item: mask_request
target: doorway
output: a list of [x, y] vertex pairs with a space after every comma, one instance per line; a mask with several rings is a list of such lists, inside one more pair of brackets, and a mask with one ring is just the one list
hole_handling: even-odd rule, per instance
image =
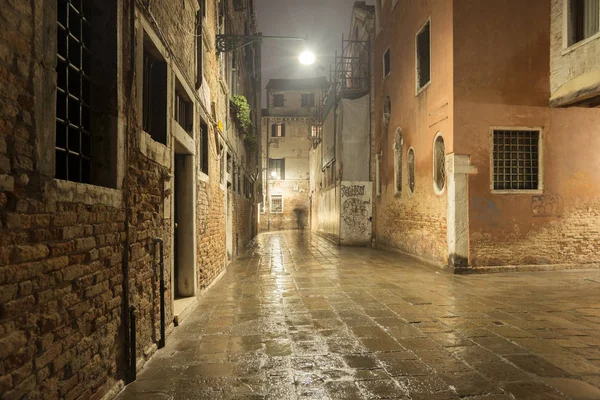
[[196, 256], [195, 245], [195, 219], [194, 160], [192, 154], [179, 153], [175, 152], [174, 205], [174, 294], [175, 300], [196, 296], [196, 275], [195, 260]]

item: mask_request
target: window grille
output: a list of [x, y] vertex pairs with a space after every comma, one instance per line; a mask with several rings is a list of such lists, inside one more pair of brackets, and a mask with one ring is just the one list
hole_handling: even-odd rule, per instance
[[147, 43], [144, 48], [143, 77], [143, 130], [149, 134], [156, 141], [166, 145], [167, 138], [166, 127], [167, 100], [166, 95], [167, 71], [165, 61], [155, 56], [159, 51], [151, 47], [150, 43]]
[[430, 74], [430, 24], [428, 21], [417, 35], [417, 90], [421, 89], [430, 82], [431, 75]]
[[178, 123], [188, 134], [192, 135], [193, 131], [193, 104], [183, 95], [178, 91], [176, 91], [175, 98], [175, 118]]
[[195, 34], [196, 46], [196, 82], [195, 86], [196, 90], [200, 89], [202, 85], [203, 81], [203, 38], [202, 34], [203, 32], [202, 23], [205, 16], [205, 0], [199, 2], [201, 9], [197, 12], [196, 17], [196, 30]]
[[380, 196], [382, 192], [382, 176], [381, 164], [382, 154], [381, 152], [376, 155], [376, 196]]
[[84, 183], [92, 183], [92, 136], [91, 127], [93, 115], [91, 100], [93, 90], [92, 75], [92, 50], [90, 46], [92, 31], [91, 19], [93, 15], [91, 2], [85, 1], [64, 0], [58, 1], [57, 18], [57, 67], [56, 124], [55, 163], [55, 178]]
[[414, 193], [415, 189], [415, 158], [414, 151], [412, 148], [408, 150], [407, 158], [408, 174], [408, 181], [409, 189], [411, 193]]
[[390, 53], [390, 49], [388, 48], [385, 53], [384, 56], [383, 65], [384, 69], [383, 74], [384, 78], [388, 76], [390, 74], [391, 66]]
[[284, 107], [284, 95], [282, 94], [274, 94], [273, 97], [273, 106], [276, 107]]
[[493, 130], [493, 186], [495, 190], [537, 190], [539, 183], [539, 131], [517, 130]]
[[444, 189], [446, 177], [445, 172], [445, 146], [444, 141], [442, 136], [437, 136], [434, 143], [434, 182], [437, 190], [441, 192]]
[[271, 199], [270, 210], [271, 213], [283, 213], [283, 196], [281, 195], [271, 195]]
[[403, 139], [402, 132], [399, 127], [396, 132], [395, 142], [394, 146], [395, 160], [394, 158], [395, 163], [394, 167], [395, 175], [395, 190], [396, 194], [402, 193], [402, 169], [403, 147]]

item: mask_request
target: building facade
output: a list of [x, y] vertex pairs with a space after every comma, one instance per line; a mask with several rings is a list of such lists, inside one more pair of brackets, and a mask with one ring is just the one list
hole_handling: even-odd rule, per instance
[[311, 229], [337, 243], [343, 245], [371, 245], [372, 229], [372, 192], [371, 165], [372, 97], [372, 64], [371, 51], [374, 41], [375, 15], [373, 6], [368, 6], [363, 2], [355, 2], [353, 9], [350, 27], [350, 35], [342, 40], [342, 46], [331, 69], [330, 85], [324, 93], [315, 115], [317, 134], [310, 152], [310, 203]]
[[[439, 266], [447, 266], [457, 271], [493, 271], [513, 268], [538, 269], [595, 266], [600, 260], [594, 249], [600, 245], [600, 215], [597, 210], [600, 197], [600, 160], [594, 151], [600, 143], [598, 132], [600, 112], [594, 109], [597, 83], [593, 78], [597, 70], [597, 26], [572, 26], [585, 20], [581, 14], [573, 18], [573, 13], [589, 13], [598, 22], [598, 7], [585, 8], [575, 1], [522, 1], [485, 2], [470, 0], [426, 1], [378, 0], [376, 4], [375, 87], [375, 195], [374, 233], [376, 245], [401, 250]], [[574, 29], [579, 36], [572, 38]]]
[[110, 398], [161, 345], [199, 296], [222, 272], [258, 229], [254, 183], [260, 169], [255, 128], [243, 125], [235, 95], [246, 97], [254, 127], [260, 119], [260, 48], [253, 45], [226, 54], [216, 52], [217, 34], [256, 34], [253, 1], [211, 0], [166, 2], [43, 0], [34, 2], [7, 2], [0, 9], [0, 199], [0, 347], [0, 391], [7, 398]]
[[263, 171], [263, 203], [261, 207], [260, 222], [260, 230], [308, 229], [309, 197], [309, 154], [312, 138], [316, 136], [316, 127], [312, 118], [323, 89], [328, 85], [327, 80], [323, 77], [304, 79], [271, 79], [267, 85], [267, 109], [263, 111], [262, 124], [261, 147]]

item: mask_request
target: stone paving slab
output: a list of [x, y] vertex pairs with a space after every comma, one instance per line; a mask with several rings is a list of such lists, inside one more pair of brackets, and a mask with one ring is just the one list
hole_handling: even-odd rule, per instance
[[481, 400], [536, 399], [585, 400], [600, 399], [600, 271], [561, 271], [459, 276], [442, 273], [402, 255], [368, 248], [338, 248], [320, 237], [304, 232], [262, 233], [246, 256], [232, 264], [224, 277], [199, 300], [199, 305], [168, 339], [166, 347], [156, 353], [135, 381], [119, 395], [118, 399], [328, 399], [332, 400], [377, 399], [456, 399]]

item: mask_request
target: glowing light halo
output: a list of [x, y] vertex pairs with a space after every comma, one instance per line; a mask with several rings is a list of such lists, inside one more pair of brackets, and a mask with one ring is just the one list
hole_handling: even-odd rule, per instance
[[309, 50], [305, 50], [300, 54], [299, 58], [299, 62], [304, 65], [310, 65], [314, 64], [316, 58], [314, 53], [313, 52]]

